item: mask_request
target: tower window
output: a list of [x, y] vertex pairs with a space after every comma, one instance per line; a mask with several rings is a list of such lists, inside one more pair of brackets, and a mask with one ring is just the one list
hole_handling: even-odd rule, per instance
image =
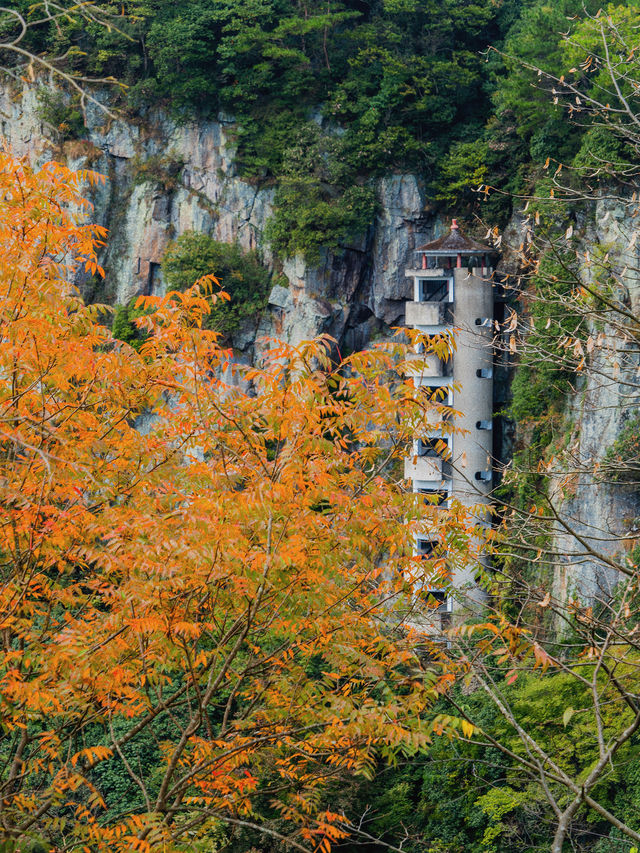
[[420, 279], [420, 302], [438, 302], [449, 301], [450, 283], [448, 279]]
[[478, 378], [491, 379], [493, 376], [493, 368], [481, 368], [476, 370], [476, 375]]
[[418, 440], [417, 445], [417, 455], [423, 457], [436, 457], [443, 453], [448, 453], [448, 443], [447, 438], [439, 437], [426, 437]]
[[491, 430], [494, 423], [490, 420], [478, 420], [476, 423], [476, 429], [481, 430]]
[[446, 605], [447, 601], [447, 595], [445, 591], [436, 589], [433, 589], [425, 591], [425, 597], [430, 596], [437, 601], [439, 606]]
[[426, 558], [431, 556], [435, 550], [437, 546], [438, 542], [428, 540], [418, 539], [416, 546], [416, 555], [422, 558]]
[[477, 471], [475, 474], [475, 480], [485, 482], [490, 482], [492, 478], [492, 470], [486, 470], [484, 471]]
[[438, 385], [424, 384], [420, 386], [423, 393], [429, 397], [432, 402], [449, 404], [450, 387], [444, 384]]
[[420, 488], [417, 492], [425, 497], [425, 504], [432, 506], [441, 506], [449, 499], [449, 491], [445, 489], [432, 489]]
[[491, 318], [486, 317], [484, 318], [476, 318], [475, 325], [480, 327], [491, 328], [492, 324]]
[[441, 589], [428, 588], [422, 590], [421, 597], [432, 610], [436, 614], [441, 617], [441, 628], [445, 629], [450, 626], [451, 603], [446, 591]]

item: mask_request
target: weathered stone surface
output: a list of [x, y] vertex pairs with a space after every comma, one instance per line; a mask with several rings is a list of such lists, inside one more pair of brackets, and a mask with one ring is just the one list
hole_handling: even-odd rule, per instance
[[411, 265], [413, 250], [419, 245], [436, 236], [434, 228], [438, 223], [424, 214], [425, 200], [424, 192], [415, 175], [393, 175], [380, 180], [379, 191], [381, 209], [372, 240], [371, 273], [371, 293], [368, 306], [374, 315], [389, 325], [401, 324], [404, 312], [404, 302], [409, 296], [409, 285], [403, 271]]
[[279, 308], [285, 311], [289, 310], [292, 304], [291, 294], [290, 289], [276, 284], [272, 289], [268, 298], [268, 305]]
[[[557, 526], [549, 550], [557, 555], [553, 568], [553, 595], [562, 600], [575, 595], [589, 602], [606, 599], [619, 579], [615, 570], [606, 565], [606, 558], [623, 558], [635, 529], [640, 506], [634, 490], [609, 482], [598, 473], [607, 452], [619, 435], [627, 418], [640, 407], [640, 396], [637, 392], [637, 375], [640, 368], [640, 354], [620, 335], [620, 330], [599, 319], [582, 331], [583, 337], [592, 336], [587, 368], [575, 388], [567, 383], [564, 428], [567, 438], [565, 448], [559, 448], [550, 464], [551, 479], [550, 500], [569, 527]], [[602, 280], [602, 269], [598, 263], [592, 263], [595, 255], [608, 253], [608, 263], [618, 270], [622, 285], [617, 295], [629, 309], [636, 312], [640, 306], [640, 284], [632, 239], [635, 227], [628, 217], [628, 208], [620, 200], [602, 197], [582, 214], [574, 229], [581, 258], [579, 276], [586, 285]], [[535, 226], [522, 213], [513, 217], [504, 233], [504, 247], [509, 273], [517, 274], [517, 251], [526, 239], [527, 230]]]
[[[237, 241], [247, 249], [259, 248], [267, 264], [275, 262], [262, 234], [273, 206], [273, 188], [244, 181], [237, 175], [230, 118], [178, 125], [157, 109], [134, 123], [111, 119], [89, 103], [87, 140], [58, 147], [41, 117], [35, 88], [26, 86], [20, 91], [0, 88], [0, 130], [17, 155], [28, 154], [36, 163], [64, 155], [73, 169], [89, 166], [107, 175], [107, 185], [93, 189], [94, 219], [110, 229], [103, 261], [108, 275], [104, 283], [78, 279], [89, 299], [125, 302], [138, 293], [162, 292], [163, 281], [158, 267], [169, 243], [185, 231], [195, 230], [225, 241]], [[319, 264], [310, 268], [300, 257], [286, 260], [281, 268], [290, 285], [272, 287], [266, 312], [243, 325], [233, 338], [235, 357], [248, 363], [262, 347], [262, 337], [278, 337], [295, 344], [324, 332], [334, 336], [343, 350], [359, 349], [404, 320], [404, 301], [410, 295], [404, 269], [411, 266], [414, 247], [439, 236], [448, 225], [432, 214], [423, 187], [415, 174], [395, 174], [378, 181], [379, 214], [366, 233], [335, 253], [325, 252]], [[623, 368], [619, 381], [602, 382], [591, 378], [572, 400], [567, 414], [576, 424], [570, 449], [584, 470], [598, 461], [619, 433], [626, 412], [638, 405], [622, 387], [625, 370], [635, 371], [635, 364]], [[633, 496], [581, 474], [563, 493], [554, 494], [581, 533], [595, 542], [604, 528], [609, 531], [605, 552], [618, 553], [638, 511]], [[620, 201], [602, 198], [583, 227], [585, 245], [600, 243], [619, 255], [621, 269], [633, 228]], [[590, 596], [612, 581], [583, 553], [558, 563], [555, 583], [557, 592], [587, 591]], [[623, 278], [630, 310], [640, 310], [640, 279], [634, 271], [637, 260]], [[603, 359], [602, 369], [609, 372], [619, 344], [613, 331], [605, 328], [602, 349], [593, 357]], [[505, 248], [525, 240], [524, 215], [515, 216], [505, 233]], [[162, 171], [163, 165], [183, 164], [177, 176], [150, 180], [141, 167], [152, 162]], [[569, 538], [559, 530], [555, 541], [559, 552], [569, 550]], [[502, 266], [516, 272], [516, 253], [506, 252]], [[584, 268], [585, 282], [593, 274]]]
[[[159, 292], [163, 286], [159, 265], [169, 243], [187, 230], [197, 230], [224, 241], [237, 241], [247, 249], [259, 248], [268, 264], [274, 261], [262, 234], [273, 204], [273, 189], [244, 181], [236, 173], [230, 118], [177, 125], [158, 109], [133, 122], [113, 120], [91, 103], [87, 109], [88, 128], [86, 146], [92, 156], [83, 155], [81, 144], [69, 143], [64, 152], [74, 167], [90, 166], [108, 176], [107, 186], [94, 192], [95, 219], [109, 228], [110, 234], [103, 261], [108, 277], [103, 285], [81, 281], [89, 298], [123, 302], [138, 293]], [[402, 323], [407, 286], [403, 271], [416, 244], [434, 236], [437, 223], [423, 213], [425, 195], [415, 175], [393, 175], [378, 182], [379, 216], [366, 235], [335, 253], [325, 253], [320, 264], [310, 268], [300, 257], [284, 261], [283, 271], [290, 283], [289, 289], [274, 288], [269, 309], [252, 336], [245, 328], [233, 343], [251, 351], [260, 335], [280, 336], [293, 344], [326, 331], [348, 348], [364, 347], [374, 334], [387, 333], [391, 326]], [[39, 161], [62, 154], [41, 120], [35, 88], [25, 87], [22, 91], [0, 90], [3, 133], [18, 154], [28, 153]], [[184, 164], [177, 177], [168, 175], [172, 164]], [[167, 172], [166, 182], [162, 178], [163, 167]]]

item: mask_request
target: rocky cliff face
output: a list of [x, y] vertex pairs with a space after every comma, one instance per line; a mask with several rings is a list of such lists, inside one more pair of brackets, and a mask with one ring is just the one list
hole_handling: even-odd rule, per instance
[[[202, 231], [221, 241], [236, 241], [246, 248], [259, 248], [270, 267], [277, 265], [261, 235], [271, 210], [273, 189], [241, 180], [234, 165], [233, 123], [225, 120], [177, 124], [159, 109], [135, 120], [112, 120], [94, 106], [88, 109], [86, 138], [57, 145], [54, 132], [42, 121], [36, 89], [29, 86], [18, 92], [5, 89], [0, 93], [3, 136], [18, 154], [27, 153], [41, 161], [61, 156], [74, 168], [90, 167], [108, 176], [106, 186], [93, 194], [96, 221], [110, 229], [104, 256], [105, 282], [80, 281], [88, 299], [124, 303], [137, 293], [161, 293], [163, 286], [160, 264], [169, 242], [188, 230]], [[412, 174], [397, 174], [379, 181], [380, 214], [364, 236], [338, 254], [326, 253], [320, 265], [311, 269], [301, 258], [288, 259], [280, 266], [289, 286], [282, 286], [283, 279], [271, 290], [268, 311], [238, 333], [233, 341], [240, 357], [251, 358], [260, 336], [276, 336], [294, 344], [323, 332], [334, 336], [342, 347], [355, 350], [402, 321], [408, 289], [404, 274], [414, 246], [431, 238], [440, 223], [424, 212], [426, 197], [418, 179]]]
[[[619, 579], [617, 572], [607, 565], [606, 558], [622, 559], [635, 542], [640, 506], [637, 489], [617, 484], [601, 472], [607, 451], [615, 442], [627, 420], [640, 404], [638, 377], [640, 358], [636, 336], [633, 340], [624, 331], [627, 321], [605, 312], [589, 324], [592, 351], [587, 353], [588, 365], [575, 390], [568, 389], [566, 418], [572, 433], [563, 459], [564, 469], [571, 475], [557, 477], [551, 498], [557, 502], [575, 535], [565, 529], [558, 529], [554, 545], [561, 557], [555, 574], [554, 593], [561, 598], [577, 593], [593, 601], [606, 599]], [[636, 224], [629, 216], [629, 203], [604, 196], [594, 204], [584, 225], [581, 243], [584, 261], [581, 267], [581, 277], [585, 284], [605, 285], [603, 267], [586, 259], [606, 256], [606, 265], [616, 272], [619, 284], [614, 294], [634, 316], [640, 310], [640, 278], [633, 236]]]
[[[260, 349], [260, 338], [274, 336], [295, 344], [325, 332], [335, 337], [343, 350], [356, 350], [404, 322], [404, 302], [410, 294], [404, 272], [415, 246], [436, 236], [445, 225], [425, 209], [427, 200], [419, 179], [413, 174], [395, 174], [378, 181], [379, 215], [366, 234], [338, 254], [326, 253], [318, 267], [308, 267], [300, 257], [278, 263], [262, 236], [271, 208], [274, 193], [270, 186], [250, 183], [238, 176], [234, 161], [233, 122], [222, 120], [178, 125], [159, 109], [135, 120], [112, 120], [94, 106], [89, 109], [86, 138], [60, 144], [54, 131], [42, 120], [35, 88], [0, 90], [1, 132], [14, 151], [42, 161], [62, 157], [74, 168], [90, 167], [108, 176], [105, 186], [93, 192], [95, 220], [110, 229], [104, 255], [105, 281], [84, 280], [79, 283], [89, 300], [124, 303], [138, 293], [162, 293], [161, 261], [169, 243], [187, 230], [201, 231], [223, 241], [236, 241], [246, 248], [260, 248], [267, 264], [278, 272], [266, 312], [235, 334], [233, 342], [238, 359], [251, 360]], [[637, 368], [626, 359], [619, 380], [603, 381], [597, 370], [586, 376], [576, 394], [570, 389], [566, 420], [573, 423], [568, 454], [574, 474], [568, 479], [559, 478], [552, 495], [582, 537], [605, 554], [618, 554], [638, 512], [636, 498], [624, 490], [598, 481], [589, 472], [617, 437], [625, 412], [638, 403], [630, 400], [626, 380]], [[594, 595], [613, 580], [610, 572], [564, 531], [558, 530], [555, 543], [558, 552], [570, 555], [559, 559], [555, 574], [555, 592], [564, 595], [580, 589]], [[624, 209], [603, 200], [585, 230], [585, 243], [623, 247], [629, 239]], [[604, 330], [603, 344], [591, 358], [603, 360], [602, 373], [609, 372], [620, 344], [613, 330]], [[629, 302], [636, 311], [640, 304], [640, 286], [635, 277], [629, 278]], [[518, 242], [517, 217], [510, 229]]]
[[[621, 577], [608, 561], [620, 561], [636, 543], [640, 518], [640, 497], [637, 487], [617, 483], [605, 472], [607, 451], [615, 442], [629, 418], [637, 413], [640, 406], [640, 355], [636, 334], [628, 335], [632, 325], [629, 320], [594, 304], [594, 311], [583, 315], [580, 335], [585, 344], [583, 369], [572, 383], [567, 383], [562, 423], [557, 426], [553, 449], [547, 453], [548, 495], [552, 506], [564, 523], [556, 524], [548, 545], [548, 558], [553, 567], [552, 592], [555, 599], [563, 601], [575, 596], [594, 604], [606, 600]], [[635, 223], [629, 215], [630, 199], [608, 196], [603, 192], [601, 197], [580, 210], [576, 224], [575, 245], [581, 259], [577, 272], [584, 285], [606, 290], [608, 280], [614, 302], [619, 300], [629, 314], [637, 317], [640, 310], [640, 267], [634, 239]], [[505, 262], [511, 274], [517, 274], [517, 247], [525, 242], [531, 219], [521, 214], [514, 216], [505, 232]], [[526, 443], [526, 430], [516, 425], [516, 445]], [[611, 272], [615, 273], [617, 284], [612, 283]]]

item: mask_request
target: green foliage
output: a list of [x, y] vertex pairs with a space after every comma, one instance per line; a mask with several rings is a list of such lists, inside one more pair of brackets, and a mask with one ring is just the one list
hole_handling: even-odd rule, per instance
[[[123, 748], [123, 754], [130, 767], [135, 767], [136, 772], [144, 779], [148, 789], [156, 793], [161, 780], [162, 768], [162, 755], [159, 742], [170, 739], [171, 733], [171, 726], [165, 715], [159, 715], [152, 728], [137, 736]], [[145, 803], [139, 787], [135, 784], [122, 761], [105, 761], [97, 764], [93, 770], [94, 781], [104, 793], [108, 809], [114, 814], [145, 812]], [[131, 726], [128, 720], [116, 719], [112, 724], [113, 737], [122, 738]], [[113, 748], [110, 733], [96, 727], [95, 736], [96, 743]]]
[[636, 413], [626, 422], [612, 446], [606, 450], [603, 462], [602, 475], [614, 482], [640, 484], [640, 414]]
[[[426, 750], [396, 768], [379, 768], [371, 781], [355, 780], [351, 786], [342, 784], [335, 796], [353, 812], [368, 810], [367, 831], [382, 842], [368, 848], [374, 853], [383, 853], [385, 843], [397, 846], [401, 838], [406, 853], [514, 853], [550, 849], [555, 826], [547, 800], [540, 786], [525, 775], [513, 760], [491, 745], [481, 734], [469, 741], [435, 737]], [[565, 771], [579, 776], [599, 756], [593, 713], [588, 700], [588, 689], [569, 674], [549, 671], [545, 674], [521, 674], [513, 684], [500, 683], [501, 692], [523, 726]], [[635, 827], [639, 826], [640, 800], [639, 746], [629, 743], [616, 767], [597, 789], [597, 800]], [[481, 688], [469, 693], [456, 690], [453, 699], [487, 732], [515, 754], [528, 755], [520, 739]], [[576, 835], [581, 841], [580, 851], [599, 853], [627, 853], [629, 845], [620, 846], [620, 835], [597, 816], [589, 821], [576, 817]], [[603, 708], [604, 737], [609, 737], [626, 720], [619, 720], [619, 708]], [[435, 712], [451, 711], [445, 701]]]
[[208, 327], [230, 337], [245, 322], [256, 319], [265, 308], [272, 275], [263, 265], [256, 251], [245, 251], [237, 244], [222, 243], [203, 233], [186, 232], [169, 248], [162, 262], [162, 270], [169, 289], [184, 290], [205, 275], [213, 274], [230, 297], [230, 302], [219, 300], [213, 307], [207, 318]]
[[313, 178], [301, 176], [282, 178], [276, 193], [274, 203], [274, 215], [267, 225], [265, 235], [276, 251], [288, 257], [301, 252], [309, 262], [318, 262], [321, 248], [338, 249], [343, 241], [363, 233], [372, 221], [377, 204], [373, 188], [362, 186], [350, 186], [338, 197], [327, 196]]
[[[625, 66], [621, 63], [617, 68], [617, 87], [612, 87], [611, 72], [605, 63], [593, 61], [604, 54], [603, 37], [607, 38], [607, 50], [611, 56], [626, 57], [630, 46], [635, 45], [640, 24], [640, 6], [636, 0], [628, 0], [620, 4], [609, 3], [606, 7], [606, 16], [601, 13], [595, 17], [582, 16], [571, 40], [565, 43], [563, 54], [565, 67], [574, 66], [570, 72], [583, 88], [601, 100], [605, 98], [614, 108], [622, 105], [623, 98], [634, 112], [638, 111], [638, 94], [635, 79], [635, 69], [631, 72], [631, 65], [626, 67], [632, 74], [625, 74]], [[614, 114], [608, 117], [614, 124], [625, 119]]]
[[[560, 108], [554, 109], [551, 95], [544, 83], [540, 86], [535, 69], [540, 68], [550, 73], [561, 74], [564, 66], [561, 34], [567, 31], [569, 18], [583, 12], [583, 0], [561, 0], [551, 3], [546, 0], [538, 0], [524, 9], [505, 41], [505, 65], [508, 72], [497, 89], [495, 97], [497, 112], [510, 112], [515, 118], [519, 135], [529, 138], [543, 127], [551, 115], [560, 114]], [[553, 156], [553, 152], [549, 150], [544, 156]]]
[[593, 127], [584, 134], [580, 147], [573, 160], [573, 164], [580, 172], [603, 172], [608, 178], [629, 170], [633, 163], [633, 153], [630, 148], [611, 128]]
[[[545, 231], [560, 234], [565, 230], [569, 223], [567, 205], [565, 201], [556, 197], [557, 187], [552, 177], [546, 172], [543, 177], [538, 180], [532, 190], [532, 196], [528, 202], [527, 211], [534, 219], [537, 226], [541, 226]], [[544, 291], [545, 286], [544, 282], [555, 282], [556, 280], [569, 279], [569, 283], [577, 281], [568, 256], [554, 261], [552, 254], [541, 259], [540, 267], [534, 283], [537, 289], [543, 288], [542, 296], [552, 296]], [[565, 297], [570, 290], [560, 288], [557, 294], [558, 298]], [[563, 267], [562, 261], [566, 261], [567, 267]]]
[[170, 152], [152, 156], [142, 159], [138, 157], [134, 158], [133, 165], [135, 183], [143, 183], [148, 182], [158, 185], [163, 188], [165, 192], [176, 189], [179, 184], [179, 178], [184, 165], [183, 159], [174, 153]]
[[137, 327], [135, 320], [145, 314], [144, 310], [135, 308], [135, 300], [132, 300], [125, 305], [117, 305], [114, 313], [112, 325], [112, 333], [114, 337], [128, 344], [138, 351], [144, 342], [147, 336], [145, 332]]
[[531, 136], [529, 144], [529, 152], [532, 162], [538, 164], [545, 162], [548, 157], [559, 163], [571, 163], [580, 145], [580, 132], [570, 126], [569, 133], [566, 116], [554, 108], [546, 120]]
[[[606, 63], [594, 61], [594, 55], [603, 53], [602, 39], [605, 34], [611, 56], [626, 57], [635, 41], [640, 13], [636, 0], [620, 6], [608, 5], [606, 17], [597, 15], [601, 4], [596, 0], [561, 0], [551, 3], [546, 0], [536, 0], [525, 5], [506, 36], [501, 55], [488, 55], [488, 69], [493, 81], [493, 110], [481, 138], [488, 148], [484, 167], [486, 184], [498, 188], [486, 207], [486, 214], [504, 223], [508, 214], [508, 205], [502, 201], [506, 194], [529, 192], [540, 178], [542, 164], [549, 160], [573, 167], [576, 182], [583, 173], [599, 173], [608, 180], [633, 166], [635, 155], [616, 130], [626, 122], [626, 109], [612, 86]], [[615, 109], [603, 117], [586, 112], [573, 98], [564, 100], [558, 86], [548, 75], [569, 80], [580, 89]], [[625, 75], [624, 65], [618, 62], [615, 66], [622, 95], [636, 112], [640, 109], [634, 74]], [[471, 149], [461, 164], [461, 176], [473, 170], [477, 154]]]
[[[583, 16], [597, 12], [598, 1], [499, 0], [481, 5], [473, 0], [377, 0], [344, 0], [329, 5], [313, 0], [303, 6], [282, 0], [186, 0], [178, 4], [163, 0], [130, 0], [111, 9], [116, 27], [85, 26], [73, 14], [49, 28], [36, 28], [29, 37], [32, 48], [50, 54], [67, 52], [71, 70], [115, 76], [129, 85], [127, 99], [137, 109], [163, 102], [178, 119], [229, 112], [235, 119], [236, 164], [246, 179], [274, 181], [278, 192], [270, 233], [280, 254], [305, 253], [316, 260], [321, 247], [338, 249], [348, 237], [365, 229], [375, 215], [370, 179], [396, 168], [421, 170], [434, 198], [452, 207], [470, 208], [477, 200], [473, 190], [482, 184], [499, 189], [482, 196], [484, 218], [493, 223], [507, 220], [510, 193], [522, 191], [547, 157], [582, 167], [625, 159], [614, 134], [570, 125], [544, 78], [538, 78], [535, 67], [560, 75], [596, 48], [600, 25]], [[177, 163], [139, 164], [141, 179], [157, 180], [171, 190], [180, 169]], [[623, 38], [632, 38], [638, 13], [634, 2], [610, 11]], [[70, 137], [82, 132], [77, 113], [51, 117]], [[292, 164], [302, 141], [316, 155], [311, 168]], [[603, 88], [602, 73], [583, 72], [580, 85]], [[482, 57], [482, 47], [502, 49]], [[562, 38], [568, 29], [573, 31], [570, 45]], [[29, 14], [26, 0], [17, 5]]]
[[351, 167], [345, 154], [344, 139], [324, 134], [314, 122], [303, 122], [299, 127], [288, 129], [288, 140], [281, 138], [280, 143], [285, 146], [281, 174], [275, 194], [273, 215], [268, 222], [265, 234], [275, 251], [285, 256], [304, 255], [309, 262], [319, 261], [321, 249], [339, 249], [343, 242], [363, 234], [374, 218], [378, 206], [373, 187], [359, 184], [356, 171]]
[[55, 129], [62, 141], [81, 138], [85, 133], [86, 129], [82, 112], [79, 101], [79, 96], [69, 96], [60, 91], [41, 88], [38, 92], [38, 99], [39, 103], [38, 112], [40, 118]]
[[500, 839], [502, 850], [504, 846], [504, 836], [510, 831], [507, 822], [502, 819], [511, 815], [530, 800], [530, 791], [515, 791], [507, 785], [489, 791], [478, 799], [477, 803], [488, 818], [490, 822], [484, 833], [483, 844], [487, 853], [493, 853], [498, 850], [495, 843]]
[[530, 331], [527, 338], [527, 346], [521, 356], [518, 369], [512, 387], [511, 416], [518, 421], [547, 419], [557, 413], [563, 403], [569, 387], [569, 381], [574, 374], [573, 363], [563, 343], [568, 334], [575, 334], [579, 324], [578, 316], [570, 308], [570, 296], [578, 279], [574, 268], [575, 260], [568, 252], [562, 258], [550, 252], [541, 259], [535, 278], [532, 283], [532, 295], [530, 309]]
[[[575, 333], [579, 326], [578, 316], [570, 308], [570, 296], [576, 284], [575, 258], [568, 252], [561, 257], [550, 252], [540, 260], [536, 275], [531, 282], [528, 309], [530, 324], [527, 337], [511, 386], [511, 402], [506, 414], [519, 424], [520, 439], [514, 450], [512, 463], [505, 473], [497, 496], [510, 505], [527, 512], [542, 504], [548, 483], [544, 462], [556, 450], [559, 441], [566, 441], [567, 431], [564, 416], [565, 402], [575, 374], [575, 362], [564, 345], [567, 334]], [[522, 572], [533, 582], [543, 583], [554, 570], [551, 564], [536, 558], [536, 551], [549, 548], [550, 534], [542, 528], [531, 537], [529, 553], [514, 555], [508, 547], [503, 558], [504, 567], [512, 577]], [[539, 218], [555, 215], [552, 201], [540, 205]]]
[[[490, 44], [499, 44], [517, 17], [522, 0], [500, 0], [482, 5], [475, 0], [376, 0], [343, 0], [331, 4], [310, 0], [302, 6], [285, 0], [130, 0], [111, 9], [117, 29], [84, 26], [72, 14], [56, 28], [38, 30], [43, 52], [70, 53], [71, 68], [92, 74], [113, 75], [128, 84], [127, 102], [138, 110], [163, 102], [178, 119], [228, 112], [236, 119], [237, 167], [246, 179], [275, 181], [278, 191], [271, 233], [280, 254], [303, 252], [316, 259], [320, 248], [338, 248], [349, 237], [366, 229], [376, 214], [371, 179], [396, 168], [418, 168], [442, 188], [462, 157], [473, 152], [462, 147], [479, 136], [491, 108], [485, 66], [479, 51]], [[291, 168], [291, 156], [304, 136], [315, 135], [311, 148], [318, 153], [312, 169]], [[469, 201], [468, 185], [482, 173], [481, 152], [475, 151], [473, 168], [467, 169], [447, 197], [455, 202], [459, 191]], [[438, 180], [442, 163], [448, 163], [446, 177]], [[153, 179], [154, 169], [140, 165], [142, 171]]]
[[528, 193], [540, 176], [540, 168], [548, 158], [569, 165], [579, 150], [583, 134], [588, 127], [588, 122], [568, 123], [566, 112], [553, 92], [553, 84], [536, 69], [559, 77], [568, 69], [565, 36], [577, 27], [583, 13], [594, 14], [599, 8], [598, 0], [561, 0], [551, 3], [546, 0], [535, 0], [523, 5], [521, 12], [507, 33], [501, 54], [488, 54], [488, 72], [493, 82], [492, 109], [482, 137], [488, 148], [486, 163], [486, 183], [500, 191], [486, 197], [486, 215], [504, 223], [509, 213], [508, 195]]
[[487, 174], [487, 162], [489, 154], [489, 146], [485, 140], [480, 139], [469, 142], [459, 142], [454, 144], [442, 164], [437, 198], [451, 205], [465, 198], [473, 198], [472, 192], [485, 182]]

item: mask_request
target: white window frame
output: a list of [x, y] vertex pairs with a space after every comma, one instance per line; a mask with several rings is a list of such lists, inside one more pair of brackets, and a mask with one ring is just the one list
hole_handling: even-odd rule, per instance
[[447, 298], [442, 302], [452, 303], [454, 300], [454, 278], [449, 276], [445, 275], [431, 278], [432, 277], [419, 276], [415, 278], [414, 295], [414, 301], [418, 302], [422, 302], [423, 288], [424, 283], [436, 281], [446, 281], [447, 285]]

